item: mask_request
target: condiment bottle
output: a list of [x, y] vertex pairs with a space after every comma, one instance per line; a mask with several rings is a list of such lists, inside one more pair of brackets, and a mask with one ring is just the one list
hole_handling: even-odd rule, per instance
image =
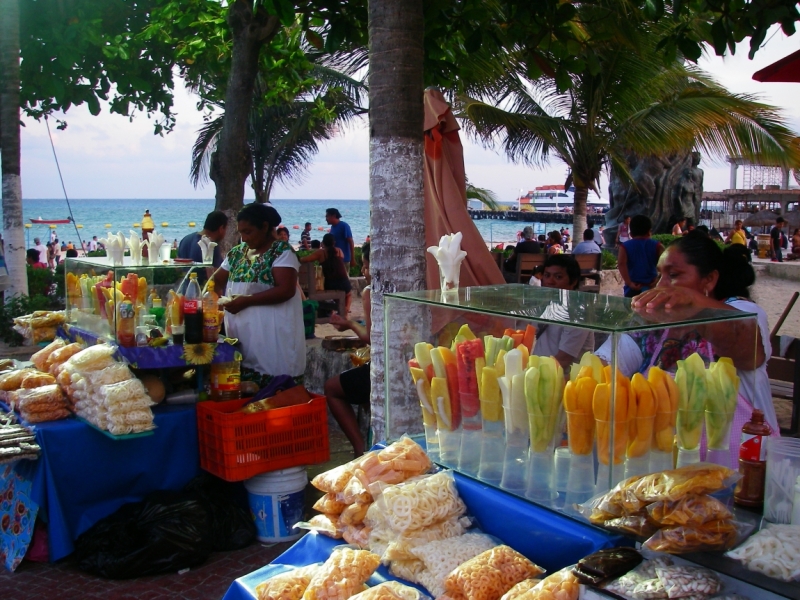
[[734, 503], [748, 507], [762, 507], [764, 499], [766, 466], [766, 439], [772, 432], [770, 426], [764, 422], [764, 415], [761, 410], [755, 409], [752, 414], [750, 421], [743, 426], [741, 436], [739, 458], [739, 472], [743, 477], [737, 484], [734, 494]]
[[183, 318], [185, 329], [185, 334], [184, 343], [189, 344], [203, 343], [203, 308], [200, 288], [197, 279], [197, 273], [190, 273], [190, 279], [183, 297]]
[[117, 340], [121, 347], [132, 347], [136, 345], [135, 334], [135, 311], [133, 303], [130, 297], [126, 295], [117, 308], [118, 312], [117, 335]]
[[213, 343], [217, 342], [220, 326], [219, 320], [218, 297], [214, 290], [214, 282], [210, 280], [207, 284], [207, 289], [203, 296], [202, 302], [203, 316], [203, 341]]
[[794, 487], [793, 508], [792, 512], [791, 521], [790, 521], [792, 525], [800, 525], [800, 476], [798, 476]]

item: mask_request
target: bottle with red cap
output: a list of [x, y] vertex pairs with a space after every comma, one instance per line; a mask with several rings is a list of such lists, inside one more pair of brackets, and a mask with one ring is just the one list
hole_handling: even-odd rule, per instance
[[737, 484], [734, 494], [734, 500], [737, 504], [748, 507], [762, 507], [764, 499], [766, 466], [766, 439], [772, 432], [770, 426], [764, 422], [764, 415], [761, 410], [755, 409], [752, 414], [750, 421], [743, 426], [741, 436], [739, 458], [739, 471], [743, 477]]

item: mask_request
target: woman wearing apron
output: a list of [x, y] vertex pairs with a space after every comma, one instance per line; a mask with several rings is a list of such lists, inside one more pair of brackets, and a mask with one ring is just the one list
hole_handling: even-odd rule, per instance
[[227, 295], [234, 299], [224, 306], [226, 332], [229, 337], [240, 339], [242, 351], [242, 379], [256, 382], [261, 387], [266, 386], [272, 378], [278, 375], [289, 375], [301, 382], [305, 369], [305, 341], [301, 299], [297, 289], [298, 259], [288, 242], [277, 240], [276, 228], [281, 222], [280, 216], [272, 206], [254, 203], [245, 206], [237, 215], [237, 223], [242, 242], [229, 251], [222, 265], [214, 274], [215, 285], [221, 290], [227, 282]]
[[[724, 252], [705, 233], [692, 232], [671, 244], [662, 255], [658, 265], [660, 280], [657, 286], [633, 299], [633, 307], [644, 314], [655, 309], [678, 310], [701, 310], [707, 308], [738, 310], [757, 314], [757, 333], [753, 321], [729, 321], [695, 327], [682, 327], [622, 337], [618, 345], [618, 360], [627, 377], [638, 371], [646, 376], [651, 366], [658, 366], [674, 375], [678, 362], [697, 352], [707, 364], [721, 357], [730, 357], [736, 367], [740, 381], [738, 401], [731, 430], [730, 461], [729, 468], [738, 469], [739, 440], [743, 424], [749, 421], [754, 408], [761, 409], [775, 436], [780, 434], [765, 366], [771, 355], [768, 322], [765, 312], [749, 299], [749, 287], [756, 279], [746, 248], [737, 244], [727, 247]], [[610, 343], [606, 342], [597, 352], [600, 358], [610, 361]], [[750, 340], [757, 339], [755, 355]]]

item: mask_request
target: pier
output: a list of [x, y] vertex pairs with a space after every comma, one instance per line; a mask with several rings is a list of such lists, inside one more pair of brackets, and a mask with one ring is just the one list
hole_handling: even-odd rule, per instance
[[[496, 211], [468, 209], [470, 216], [474, 220], [482, 220], [487, 219], [513, 221], [535, 223], [549, 223], [572, 224], [574, 217], [573, 213], [569, 212], [518, 211], [516, 210]], [[587, 220], [589, 226], [601, 225], [605, 225], [605, 214], [599, 213], [588, 213]]]

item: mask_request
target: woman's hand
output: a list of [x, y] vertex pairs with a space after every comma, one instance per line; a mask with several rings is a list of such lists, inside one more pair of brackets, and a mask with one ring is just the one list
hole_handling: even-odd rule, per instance
[[250, 297], [246, 295], [240, 295], [235, 298], [228, 303], [224, 305], [224, 310], [232, 314], [236, 314], [249, 307], [250, 306], [249, 301]]
[[707, 298], [698, 292], [689, 288], [668, 286], [670, 287], [659, 287], [653, 288], [635, 297], [632, 303], [633, 307], [637, 309], [651, 309], [662, 307], [667, 310], [675, 308], [693, 306], [699, 308], [705, 307]]
[[343, 332], [352, 329], [350, 322], [342, 317], [338, 313], [334, 312], [330, 316], [330, 324], [334, 326], [337, 331]]

